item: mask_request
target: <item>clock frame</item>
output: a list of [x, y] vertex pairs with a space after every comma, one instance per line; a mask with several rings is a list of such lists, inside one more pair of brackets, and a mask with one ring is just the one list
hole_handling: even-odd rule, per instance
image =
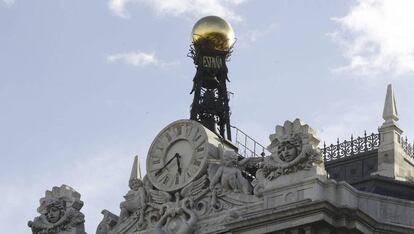
[[[199, 123], [192, 120], [179, 120], [170, 124], [161, 131], [156, 137], [150, 147], [147, 158], [147, 174], [149, 179], [154, 186], [160, 190], [171, 192], [182, 188], [205, 172], [210, 152], [209, 148], [213, 145], [217, 146], [219, 139], [216, 135]], [[211, 144], [212, 141], [217, 144]]]

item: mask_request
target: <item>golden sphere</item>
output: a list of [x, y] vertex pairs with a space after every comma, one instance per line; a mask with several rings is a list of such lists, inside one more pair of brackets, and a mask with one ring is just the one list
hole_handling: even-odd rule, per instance
[[235, 38], [233, 30], [230, 24], [223, 19], [219, 17], [215, 16], [207, 16], [197, 21], [192, 30], [192, 41], [195, 46], [203, 44], [210, 48], [221, 51], [229, 51], [235, 42]]

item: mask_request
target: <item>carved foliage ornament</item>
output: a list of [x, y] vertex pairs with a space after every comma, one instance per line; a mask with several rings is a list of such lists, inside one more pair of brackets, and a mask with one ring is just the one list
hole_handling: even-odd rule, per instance
[[80, 211], [84, 203], [80, 199], [80, 194], [67, 185], [63, 185], [60, 187], [53, 187], [52, 191], [46, 191], [45, 197], [40, 199], [40, 205], [37, 210], [41, 215], [37, 217], [32, 221], [28, 221], [28, 225], [32, 230], [33, 234], [53, 234], [65, 231], [70, 231], [74, 228], [78, 228], [82, 231], [77, 233], [83, 233], [84, 215]]

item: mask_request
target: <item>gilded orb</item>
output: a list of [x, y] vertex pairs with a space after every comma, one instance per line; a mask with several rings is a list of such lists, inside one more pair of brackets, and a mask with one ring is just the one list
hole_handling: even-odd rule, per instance
[[230, 24], [223, 19], [219, 17], [215, 16], [207, 16], [197, 21], [192, 30], [192, 37], [193, 43], [196, 47], [200, 45], [205, 47], [210, 48], [221, 51], [229, 51], [235, 42], [235, 38], [233, 30]]

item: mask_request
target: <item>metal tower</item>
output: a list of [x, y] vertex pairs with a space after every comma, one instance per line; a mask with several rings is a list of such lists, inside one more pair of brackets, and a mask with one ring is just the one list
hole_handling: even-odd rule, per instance
[[191, 114], [190, 119], [200, 122], [206, 127], [212, 131], [217, 133], [222, 137], [231, 140], [230, 112], [228, 90], [227, 92], [228, 71], [226, 63], [231, 53], [231, 49], [234, 42], [234, 35], [230, 25], [221, 18], [214, 16], [209, 16], [201, 19], [196, 23], [193, 29], [193, 42], [190, 50], [189, 57], [193, 58], [194, 63], [197, 69], [193, 82], [193, 87], [190, 94], [195, 93], [191, 107]]

